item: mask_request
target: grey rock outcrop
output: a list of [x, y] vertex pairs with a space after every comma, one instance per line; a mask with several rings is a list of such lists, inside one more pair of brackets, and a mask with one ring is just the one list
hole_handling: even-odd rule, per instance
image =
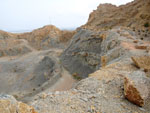
[[[104, 62], [106, 62], [106, 64], [108, 64], [114, 60], [117, 59], [125, 53], [123, 48], [121, 48], [120, 43], [121, 45], [119, 38], [118, 40], [119, 35], [115, 32], [111, 31], [105, 32], [96, 32], [84, 29], [80, 29], [73, 38], [70, 44], [66, 50], [65, 50], [61, 56], [61, 61], [66, 68], [72, 74], [76, 73], [79, 76], [83, 78], [87, 77], [88, 74], [93, 72], [98, 69], [99, 69], [99, 67], [103, 66]], [[105, 60], [106, 58], [106, 61], [103, 62], [103, 58]]]
[[[72, 74], [75, 73], [76, 73], [82, 76], [82, 77], [86, 77], [88, 74], [93, 72], [98, 65], [100, 65], [100, 60], [101, 46], [102, 40], [101, 38], [96, 36], [96, 37], [93, 38], [93, 37], [95, 34], [96, 33], [88, 30], [80, 30], [73, 38], [72, 42], [71, 43], [67, 49], [64, 52], [61, 57], [61, 60], [64, 65]], [[97, 35], [99, 35], [98, 33]]]

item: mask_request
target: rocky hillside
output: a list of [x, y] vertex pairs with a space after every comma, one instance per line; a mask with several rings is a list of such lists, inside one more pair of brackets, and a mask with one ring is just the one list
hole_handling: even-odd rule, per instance
[[[67, 113], [77, 113], [81, 112], [88, 113], [96, 113], [100, 112], [113, 113], [135, 113], [133, 112], [142, 113], [150, 113], [150, 80], [149, 76], [150, 62], [150, 53], [149, 46], [150, 42], [141, 40], [139, 36], [131, 29], [123, 27], [118, 28], [109, 30], [106, 32], [101, 32], [106, 34], [105, 35], [97, 34], [93, 31], [85, 30], [85, 29], [80, 31], [74, 36], [72, 41], [68, 48], [64, 51], [61, 57], [62, 64], [72, 73], [76, 73], [76, 76], [87, 77], [87, 78], [80, 81], [69, 91], [58, 92], [43, 92], [39, 94], [34, 97], [32, 102], [29, 102], [38, 112], [43, 113], [49, 113], [50, 110], [53, 113], [60, 113], [58, 112]], [[90, 65], [94, 63], [96, 65]]]
[[71, 75], [66, 71], [60, 63], [59, 58], [60, 55], [64, 49], [68, 44], [75, 32], [76, 31], [62, 31], [57, 28], [54, 26], [45, 26], [45, 27], [38, 29], [28, 33], [16, 34], [0, 31], [0, 93], [5, 94], [13, 95], [17, 100], [20, 100], [26, 102], [31, 100], [30, 98], [35, 95], [47, 89], [51, 91], [59, 90], [63, 90], [70, 89], [75, 81]]
[[21, 55], [37, 50], [35, 51], [43, 50], [47, 50], [50, 48], [57, 48], [64, 49], [68, 44], [72, 37], [75, 33], [75, 31], [62, 31], [54, 26], [50, 25], [51, 26], [44, 26], [43, 28], [37, 29], [33, 31], [28, 33], [16, 34], [6, 32], [2, 31], [0, 31], [0, 57], [7, 56], [14, 56]]
[[142, 41], [144, 40], [148, 40], [150, 36], [150, 35], [146, 37], [138, 34], [130, 28], [122, 27], [117, 27], [119, 28], [112, 29], [110, 30], [97, 32], [95, 31], [84, 29], [80, 29], [74, 36], [70, 44], [66, 50], [62, 53], [61, 57], [61, 61], [66, 68], [71, 73], [75, 76], [81, 76], [79, 77], [84, 78], [86, 77], [91, 73], [95, 71], [101, 67], [112, 63], [120, 60], [133, 54], [133, 51], [130, 51], [130, 49], [134, 49], [145, 50], [149, 47], [149, 41]]
[[37, 29], [29, 33], [26, 33], [17, 35], [19, 39], [26, 39], [32, 47], [33, 47], [38, 50], [42, 49], [46, 50], [44, 49], [55, 48], [63, 48], [67, 45], [66, 43], [71, 39], [75, 32], [76, 31], [62, 31], [54, 26], [50, 25], [51, 26], [44, 26], [43, 28]]
[[88, 113], [150, 113], [150, 25], [150, 0], [136, 0], [132, 2], [118, 7], [110, 4], [101, 4], [96, 11], [93, 11], [90, 15], [88, 23], [80, 27], [75, 31], [62, 31], [54, 26], [46, 26], [29, 33], [17, 34], [8, 33], [0, 30], [0, 108], [0, 112], [11, 113]]
[[134, 0], [134, 1], [125, 5], [120, 6], [118, 7], [114, 5], [108, 4], [100, 4], [97, 8], [97, 10], [94, 10], [90, 15], [87, 24], [86, 24], [81, 27], [89, 29], [101, 30], [110, 29], [117, 26], [122, 26], [131, 27], [139, 29], [148, 28], [150, 29], [150, 1], [148, 0]]

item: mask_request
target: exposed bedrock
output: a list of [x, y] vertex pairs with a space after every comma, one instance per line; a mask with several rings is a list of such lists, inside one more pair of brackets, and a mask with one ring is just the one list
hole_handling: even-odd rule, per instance
[[108, 31], [107, 33], [103, 31], [104, 32], [96, 32], [84, 29], [80, 29], [73, 38], [70, 44], [66, 50], [65, 50], [61, 56], [61, 61], [68, 71], [72, 74], [78, 75], [83, 78], [87, 77], [88, 74], [93, 72], [98, 69], [99, 69], [99, 67], [109, 63], [123, 55], [124, 51], [124, 50], [120, 45], [120, 40], [118, 39], [119, 35], [115, 32], [111, 31]]

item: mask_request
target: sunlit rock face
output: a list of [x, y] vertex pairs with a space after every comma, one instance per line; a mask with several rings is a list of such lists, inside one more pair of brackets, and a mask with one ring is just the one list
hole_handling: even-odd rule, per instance
[[88, 22], [84, 25], [82, 27], [84, 28], [96, 30], [109, 29], [114, 28], [112, 27], [120, 26], [133, 27], [137, 29], [145, 28], [145, 27], [150, 29], [150, 12], [149, 14], [150, 8], [150, 1], [148, 0], [134, 0], [134, 1], [125, 5], [122, 5], [118, 7], [114, 5], [108, 4], [100, 4], [97, 8], [97, 10], [95, 10], [90, 14]]

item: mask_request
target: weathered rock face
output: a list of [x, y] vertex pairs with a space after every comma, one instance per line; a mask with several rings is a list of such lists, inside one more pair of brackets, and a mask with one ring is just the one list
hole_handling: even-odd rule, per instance
[[98, 65], [100, 65], [100, 58], [101, 48], [102, 38], [99, 37], [100, 34], [98, 32], [97, 34], [94, 32], [86, 30], [80, 30], [73, 38], [73, 39], [71, 43], [67, 49], [64, 52], [61, 57], [61, 60], [64, 65], [72, 74], [76, 73], [82, 76], [83, 77], [87, 76], [89, 73], [93, 72]]
[[[139, 56], [143, 54], [148, 56], [149, 46], [149, 41], [141, 40], [139, 35], [134, 31], [130, 28], [124, 27], [118, 27], [113, 29], [105, 31], [98, 32], [90, 30], [84, 29], [79, 29], [72, 39], [71, 43], [70, 44], [66, 49], [61, 56], [61, 60], [64, 66], [73, 74], [80, 76], [84, 78], [85, 77], [90, 73], [94, 72], [96, 70], [100, 67], [106, 66], [106, 65], [117, 61], [123, 59], [123, 57], [127, 57], [134, 56], [134, 55]], [[146, 63], [146, 58], [145, 61]]]
[[[76, 35], [73, 38], [70, 44], [66, 50], [65, 50], [61, 56], [61, 61], [66, 68], [73, 74], [75, 73], [76, 74], [79, 76], [84, 78], [85, 77], [90, 73], [91, 73], [98, 69], [99, 67], [104, 66], [114, 61], [115, 60], [119, 60], [126, 52], [125, 47], [121, 46], [124, 44], [122, 44], [123, 40], [130, 40], [125, 38], [128, 38], [126, 37], [120, 37], [120, 35], [121, 34], [117, 33], [117, 28], [116, 30], [112, 30], [105, 32], [106, 31], [100, 32], [96, 32], [88, 30], [82, 29], [78, 31], [77, 31]], [[130, 33], [129, 36], [131, 35]]]
[[150, 1], [148, 0], [134, 0], [134, 1], [125, 5], [119, 6], [119, 7], [109, 4], [100, 4], [97, 9], [98, 10], [95, 10], [90, 14], [88, 22], [83, 26], [82, 27], [84, 28], [96, 30], [106, 29], [110, 29], [116, 26], [123, 26], [130, 27], [134, 27], [138, 29], [138, 28], [140, 29], [145, 27], [150, 29], [150, 12], [149, 14], [150, 8]]
[[37, 113], [34, 109], [34, 108], [25, 104], [21, 102], [15, 101], [17, 100], [13, 97], [8, 95], [0, 95], [0, 113]]
[[147, 77], [146, 76], [144, 72], [138, 71], [134, 71], [136, 72], [133, 72], [126, 77], [125, 76], [124, 87], [124, 93], [126, 98], [130, 101], [139, 106], [144, 106], [144, 105], [149, 97], [150, 89], [150, 79]]

